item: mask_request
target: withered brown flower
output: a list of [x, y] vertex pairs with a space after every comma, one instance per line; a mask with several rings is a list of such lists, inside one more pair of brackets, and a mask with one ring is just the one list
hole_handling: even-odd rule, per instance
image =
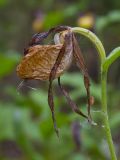
[[[58, 131], [54, 114], [54, 105], [52, 87], [53, 80], [58, 77], [58, 84], [63, 94], [66, 98], [73, 111], [79, 114], [88, 119], [88, 121], [91, 121], [90, 109], [91, 101], [90, 90], [90, 86], [89, 77], [86, 65], [77, 41], [74, 34], [69, 26], [59, 26], [49, 30], [48, 32], [38, 33], [33, 36], [31, 42], [30, 40], [29, 47], [24, 50], [24, 56], [20, 63], [17, 67], [17, 73], [20, 78], [25, 79], [49, 80], [48, 99], [48, 103], [50, 107], [55, 130], [58, 136]], [[88, 111], [88, 115], [86, 115], [80, 111], [80, 110], [75, 103], [76, 102], [73, 102], [68, 93], [65, 89], [61, 84], [60, 80], [60, 76], [67, 70], [72, 62], [73, 57], [74, 58], [76, 63], [81, 70], [84, 77], [84, 82], [87, 94]], [[57, 39], [55, 40], [56, 44], [52, 45], [41, 45], [40, 42], [47, 38], [50, 33], [56, 34]]]

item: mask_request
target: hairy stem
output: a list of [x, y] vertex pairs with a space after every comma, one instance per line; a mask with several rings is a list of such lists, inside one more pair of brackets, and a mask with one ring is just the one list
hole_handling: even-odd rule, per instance
[[112, 138], [111, 133], [109, 122], [107, 108], [107, 70], [104, 70], [104, 63], [105, 63], [107, 59], [106, 57], [105, 50], [101, 42], [95, 34], [88, 30], [83, 28], [77, 27], [73, 28], [72, 27], [72, 31], [80, 34], [85, 36], [86, 37], [93, 43], [97, 50], [100, 58], [101, 64], [101, 101], [102, 109], [101, 109], [104, 115], [103, 122], [104, 127], [105, 125], [105, 132], [106, 138], [109, 148], [111, 156], [111, 159], [113, 160], [117, 160], [116, 153], [115, 154], [115, 149], [114, 147]]

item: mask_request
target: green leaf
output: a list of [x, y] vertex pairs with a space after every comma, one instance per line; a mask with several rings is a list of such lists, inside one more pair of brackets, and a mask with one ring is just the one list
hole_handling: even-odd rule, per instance
[[96, 23], [96, 29], [98, 32], [102, 30], [109, 25], [111, 25], [111, 24], [116, 22], [120, 22], [120, 11], [111, 11], [108, 15], [100, 17], [97, 18]]
[[44, 28], [47, 29], [52, 27], [53, 26], [60, 25], [64, 18], [64, 16], [62, 12], [60, 11], [51, 11], [53, 12], [49, 12], [46, 16], [44, 22]]
[[10, 139], [14, 139], [13, 124], [13, 108], [9, 107], [11, 106], [10, 104], [8, 108], [7, 106], [9, 105], [7, 104], [0, 103], [0, 140]]
[[16, 53], [11, 53], [11, 52], [8, 54], [0, 53], [0, 78], [1, 78], [12, 72], [15, 68], [16, 69], [15, 67], [18, 61], [20, 56]]
[[0, 0], [0, 6], [1, 8], [5, 6], [9, 3], [9, 0]]

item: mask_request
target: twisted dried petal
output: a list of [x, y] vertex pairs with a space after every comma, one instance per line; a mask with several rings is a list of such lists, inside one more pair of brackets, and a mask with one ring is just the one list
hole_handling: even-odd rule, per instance
[[91, 121], [91, 117], [90, 110], [91, 106], [90, 108], [91, 104], [91, 100], [90, 91], [90, 84], [88, 71], [86, 66], [82, 53], [81, 55], [81, 50], [80, 49], [77, 41], [73, 33], [73, 37], [74, 51], [74, 57], [79, 68], [81, 69], [84, 76], [84, 83], [86, 90], [87, 94], [88, 108], [88, 113], [89, 119], [87, 120]]
[[66, 99], [68, 103], [72, 109], [73, 111], [82, 116], [88, 119], [88, 117], [83, 113], [82, 112], [75, 103], [70, 97], [68, 92], [66, 90], [61, 84], [60, 80], [60, 76], [58, 79], [58, 84], [61, 90], [61, 91], [66, 98]]
[[56, 121], [54, 113], [54, 102], [52, 88], [52, 83], [56, 75], [57, 71], [57, 70], [59, 67], [65, 55], [67, 55], [67, 59], [68, 57], [68, 61], [65, 63], [70, 63], [72, 59], [72, 58], [68, 56], [69, 55], [73, 56], [72, 55], [73, 49], [71, 38], [72, 40], [72, 36], [71, 32], [68, 32], [65, 36], [64, 42], [62, 47], [59, 53], [55, 63], [52, 68], [51, 71], [49, 78], [49, 82], [48, 97], [48, 102], [52, 113], [52, 117], [54, 125], [55, 130], [58, 136], [59, 134], [56, 123]]

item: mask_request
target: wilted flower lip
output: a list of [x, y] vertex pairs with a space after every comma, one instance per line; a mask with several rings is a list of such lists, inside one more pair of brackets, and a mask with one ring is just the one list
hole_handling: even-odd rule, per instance
[[[17, 68], [17, 72], [18, 76], [22, 78], [23, 79], [34, 79], [45, 80], [49, 80], [49, 76], [52, 68], [62, 47], [64, 45], [62, 44], [57, 44], [53, 45], [38, 45], [30, 47], [29, 46], [28, 53], [22, 59], [20, 63]], [[64, 71], [68, 69], [72, 61], [72, 59], [70, 59], [69, 61], [68, 57], [70, 57], [72, 58], [72, 53], [69, 52], [68, 54], [64, 55], [64, 56], [57, 70], [55, 78], [58, 78], [62, 73], [63, 75]]]

